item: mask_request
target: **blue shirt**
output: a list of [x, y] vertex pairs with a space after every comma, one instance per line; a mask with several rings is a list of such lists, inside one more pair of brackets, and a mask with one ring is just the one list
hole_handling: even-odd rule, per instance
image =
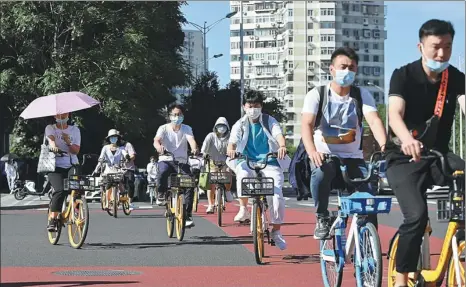
[[[269, 149], [268, 138], [263, 129], [262, 125], [259, 123], [249, 123], [249, 132], [247, 144], [243, 154], [248, 157], [250, 161], [259, 162], [263, 162], [265, 158], [267, 153], [269, 153]], [[268, 165], [280, 166], [276, 158], [269, 158]]]

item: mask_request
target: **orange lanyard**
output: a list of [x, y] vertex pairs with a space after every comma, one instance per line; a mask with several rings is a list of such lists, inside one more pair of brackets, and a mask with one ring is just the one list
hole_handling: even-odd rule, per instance
[[441, 118], [443, 111], [443, 109], [447, 93], [448, 75], [448, 69], [446, 69], [446, 70], [442, 72], [442, 76], [441, 80], [440, 89], [439, 89], [436, 103], [434, 111], [434, 115], [438, 116], [438, 118]]

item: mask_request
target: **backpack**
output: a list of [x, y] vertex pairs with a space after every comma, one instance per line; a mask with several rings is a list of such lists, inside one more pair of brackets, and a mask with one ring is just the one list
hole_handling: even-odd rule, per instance
[[[363, 121], [363, 110], [362, 112], [363, 106], [361, 92], [360, 88], [359, 88], [355, 86], [351, 86], [350, 95], [348, 95], [356, 101], [356, 111], [358, 118], [359, 125], [362, 129], [363, 127], [362, 123]], [[325, 93], [326, 86], [324, 85], [319, 87], [318, 91], [319, 91], [320, 98], [318, 111], [315, 122], [314, 129], [316, 129], [319, 127], [322, 116], [327, 104], [328, 98]], [[360, 150], [362, 150], [362, 147], [363, 141], [361, 138]], [[363, 130], [361, 130], [361, 134], [363, 134]]]
[[[270, 116], [267, 114], [262, 114], [262, 118], [263, 124], [268, 132], [270, 133], [268, 134], [272, 134], [269, 126], [269, 120]], [[244, 133], [243, 125], [241, 125], [241, 137], [243, 137]]]

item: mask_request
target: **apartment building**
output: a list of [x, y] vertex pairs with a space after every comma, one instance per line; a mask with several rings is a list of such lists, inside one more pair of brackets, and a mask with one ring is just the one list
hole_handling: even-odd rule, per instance
[[[351, 47], [358, 52], [360, 59], [356, 84], [371, 90], [377, 103], [384, 103], [384, 67], [384, 42], [386, 38], [385, 23], [386, 7], [378, 1], [243, 1], [230, 1], [231, 12], [242, 10], [245, 84], [248, 87], [263, 91], [266, 96], [280, 98], [284, 103], [288, 120], [284, 125], [287, 141], [297, 145], [301, 136], [300, 113], [306, 93], [316, 86], [328, 83], [331, 79], [329, 72], [330, 56], [336, 48], [344, 46]], [[240, 80], [240, 12], [230, 18], [230, 79]]]

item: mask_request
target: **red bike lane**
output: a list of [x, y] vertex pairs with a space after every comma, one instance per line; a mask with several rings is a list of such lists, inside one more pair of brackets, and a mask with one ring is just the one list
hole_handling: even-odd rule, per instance
[[[249, 266], [183, 266], [158, 267], [138, 266], [83, 266], [70, 268], [66, 267], [1, 267], [1, 278], [2, 286], [10, 287], [29, 286], [48, 286], [52, 287], [65, 286], [156, 286], [172, 287], [179, 286], [205, 287], [264, 286], [272, 287], [287, 286], [323, 286], [319, 258], [318, 241], [314, 240], [312, 236], [315, 225], [315, 215], [309, 210], [287, 208], [286, 213], [286, 224], [281, 228], [288, 245], [287, 250], [281, 252], [278, 248], [265, 244], [265, 252], [264, 265]], [[221, 229], [234, 240], [251, 238], [249, 225], [238, 225], [232, 221], [238, 207], [229, 203], [223, 217], [224, 223]], [[55, 272], [72, 271], [82, 271], [84, 270], [96, 272], [101, 271], [105, 272], [122, 270], [135, 272], [140, 274], [120, 276], [67, 276], [54, 274]], [[384, 262], [384, 278], [386, 278], [388, 263], [386, 257], [389, 241], [397, 229], [382, 224], [379, 228]], [[352, 265], [346, 265], [342, 286], [356, 286]], [[433, 238], [431, 242], [432, 254], [439, 253], [442, 243], [441, 239]], [[205, 215], [203, 208], [197, 215], [216, 225], [216, 215]], [[254, 263], [253, 246], [251, 242], [242, 245], [251, 252], [250, 260]]]

